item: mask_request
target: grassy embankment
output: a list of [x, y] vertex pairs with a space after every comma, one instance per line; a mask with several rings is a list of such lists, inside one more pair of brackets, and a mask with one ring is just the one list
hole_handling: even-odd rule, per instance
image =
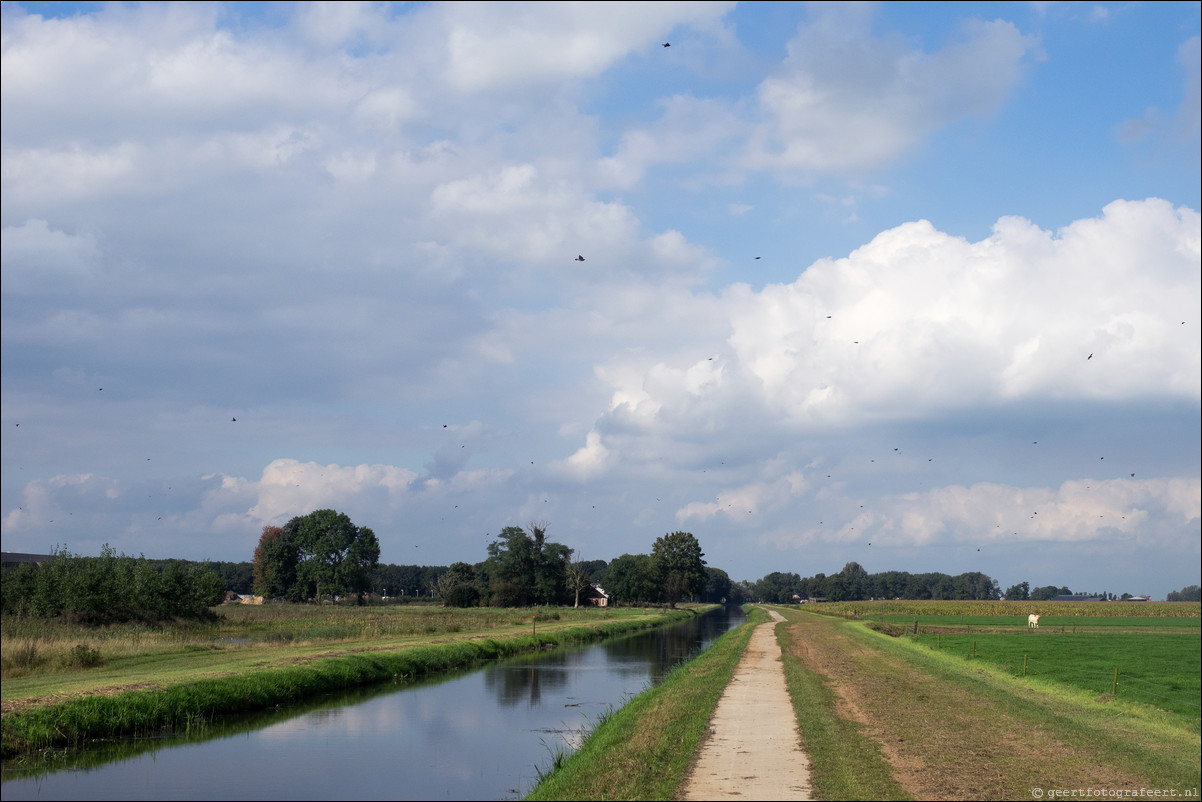
[[262, 709], [331, 690], [427, 674], [564, 643], [587, 642], [655, 626], [697, 613], [697, 609], [569, 608], [452, 610], [418, 605], [361, 608], [339, 607], [230, 605], [219, 609], [223, 619], [214, 624], [155, 627], [127, 625], [97, 629], [10, 618], [0, 620], [0, 698], [3, 702], [2, 745], [4, 756], [56, 745], [74, 744], [96, 737], [131, 736], [202, 725], [216, 716]]
[[[791, 610], [783, 610], [791, 622], [777, 625], [788, 685], [811, 767], [814, 796], [819, 799], [1030, 799], [1034, 789], [1197, 789], [1199, 778], [1197, 717], [1122, 699], [1108, 698], [1055, 679], [1011, 676], [1005, 667], [966, 659], [959, 652], [933, 649], [919, 639], [889, 637], [858, 623]], [[685, 779], [703, 730], [749, 639], [750, 625], [721, 638], [709, 651], [615, 713], [600, 720], [578, 752], [558, 764], [527, 799], [671, 799]], [[1097, 625], [1127, 644], [1138, 651], [1146, 645], [1100, 618]], [[1191, 640], [1189, 627], [1171, 627], [1178, 647]], [[986, 617], [974, 624], [1001, 631], [1010, 624]], [[1142, 621], [1147, 630], [1157, 631], [1164, 620]], [[962, 616], [978, 610], [961, 606], [950, 610]], [[762, 613], [753, 611], [750, 621], [762, 622]]]
[[991, 664], [1017, 677], [1039, 677], [1098, 695], [1114, 695], [1176, 713], [1197, 724], [1202, 703], [1202, 605], [1195, 603], [1057, 603], [1041, 618], [1039, 629], [1029, 629], [1025, 615], [1014, 615], [1009, 602], [878, 602], [869, 604], [818, 606], [814, 612], [833, 613], [867, 622], [867, 627], [961, 657]]
[[[791, 623], [777, 626], [785, 657], [786, 674], [811, 766], [815, 796], [822, 799], [978, 798], [985, 799], [1030, 798], [1034, 789], [1157, 789], [1198, 792], [1200, 770], [1197, 705], [1164, 709], [1076, 684], [1076, 675], [1015, 677], [1011, 665], [999, 666], [982, 659], [967, 659], [963, 649], [931, 649], [931, 635], [892, 637], [869, 629], [873, 622], [843, 621], [794, 609], [785, 612]], [[1150, 636], [1176, 642], [1169, 651], [1181, 660], [1193, 648], [1193, 682], [1197, 682], [1197, 636], [1184, 629], [1185, 635], [1134, 636], [1109, 628], [1107, 654], [1143, 651]], [[1075, 636], [1049, 633], [1025, 639], [1027, 649]], [[879, 609], [857, 602], [855, 615], [863, 619], [875, 619]], [[975, 636], [979, 645], [987, 639], [1024, 640], [1021, 634]], [[881, 615], [914, 615], [916, 610], [896, 611], [882, 603]], [[964, 615], [980, 611], [963, 605], [955, 612]], [[1006, 621], [976, 623], [1002, 629]]]
[[526, 800], [671, 800], [685, 781], [691, 764], [714, 711], [750, 639], [754, 625], [770, 620], [764, 610], [749, 610], [748, 622], [718, 638], [702, 655], [670, 672], [658, 685], [638, 695], [619, 710], [602, 717], [591, 730], [576, 753], [557, 761]]

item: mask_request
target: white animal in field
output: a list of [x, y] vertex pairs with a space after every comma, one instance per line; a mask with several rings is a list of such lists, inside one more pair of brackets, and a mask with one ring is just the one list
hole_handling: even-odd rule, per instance
[[1030, 614], [1028, 618], [1028, 624], [1029, 628], [1039, 628], [1039, 623], [1040, 615], [1034, 614]]

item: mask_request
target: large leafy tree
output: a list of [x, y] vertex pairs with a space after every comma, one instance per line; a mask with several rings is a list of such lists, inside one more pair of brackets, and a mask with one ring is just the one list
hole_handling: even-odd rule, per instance
[[642, 554], [636, 555], [624, 554], [610, 562], [608, 568], [605, 587], [612, 599], [626, 604], [649, 603], [656, 603], [661, 601], [663, 597], [660, 579], [652, 555]]
[[701, 594], [701, 600], [706, 603], [723, 603], [731, 599], [732, 582], [726, 572], [720, 569], [707, 566], [705, 570], [707, 577], [706, 585]]
[[325, 509], [291, 519], [282, 527], [265, 527], [255, 554], [255, 588], [260, 595], [297, 601], [353, 593], [362, 601], [362, 594], [370, 588], [372, 576], [379, 562], [379, 542], [371, 528], [356, 526], [345, 513]]
[[492, 605], [497, 606], [523, 606], [531, 604], [557, 604], [565, 601], [567, 590], [567, 571], [572, 551], [565, 545], [546, 540], [547, 523], [531, 523], [526, 530], [516, 526], [505, 527], [493, 542], [488, 545], [488, 557], [483, 568], [488, 580]]
[[269, 525], [263, 527], [259, 543], [255, 550], [253, 560], [253, 586], [255, 594], [268, 598], [291, 598], [297, 579], [296, 573], [299, 556], [299, 548], [293, 540], [286, 537], [282, 527]]
[[677, 531], [658, 538], [653, 545], [652, 557], [661, 581], [664, 595], [670, 607], [674, 608], [677, 602], [684, 598], [700, 592], [704, 589], [707, 579], [704, 556], [698, 541], [690, 532]]
[[1007, 600], [1019, 601], [1028, 599], [1030, 594], [1030, 588], [1029, 583], [1025, 581], [1012, 586], [1006, 591], [1005, 596]]

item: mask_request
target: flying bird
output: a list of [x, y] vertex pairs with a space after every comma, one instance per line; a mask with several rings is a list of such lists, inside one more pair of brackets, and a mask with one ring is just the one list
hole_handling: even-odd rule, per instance
[[662, 47], [666, 48], [671, 46], [670, 43], [669, 43], [666, 42], [662, 44]]
[[581, 262], [585, 261], [585, 259], [582, 255], [578, 255], [575, 259], [575, 261]]
[[232, 417], [231, 420], [232, 422], [236, 422], [237, 421], [236, 417]]
[[1087, 361], [1091, 359], [1092, 359], [1093, 353], [1092, 353], [1087, 357]]

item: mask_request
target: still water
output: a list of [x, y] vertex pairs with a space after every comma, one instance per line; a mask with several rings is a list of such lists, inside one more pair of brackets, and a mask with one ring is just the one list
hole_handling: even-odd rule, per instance
[[424, 680], [354, 690], [250, 718], [222, 721], [196, 734], [114, 743], [63, 753], [57, 769], [23, 769], [17, 760], [4, 763], [3, 802], [28, 799], [49, 800], [274, 799], [497, 800], [522, 798], [537, 782], [539, 769], [547, 769], [555, 752], [574, 749], [584, 733], [598, 718], [659, 681], [670, 668], [707, 648], [717, 637], [745, 620], [741, 608], [730, 607], [669, 627], [588, 646], [562, 648], [488, 664], [480, 668]]

